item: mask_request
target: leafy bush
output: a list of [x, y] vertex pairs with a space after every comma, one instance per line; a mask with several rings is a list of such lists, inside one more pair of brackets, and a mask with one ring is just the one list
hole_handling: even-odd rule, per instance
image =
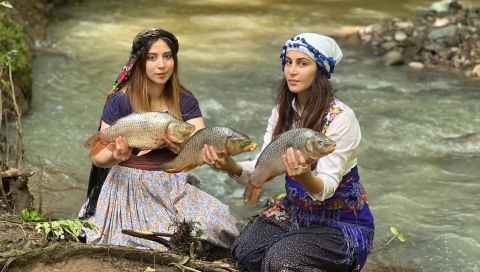
[[[37, 223], [35, 228], [39, 234], [42, 232], [47, 236], [52, 236], [58, 240], [77, 240], [81, 233], [83, 228], [87, 228], [91, 229], [94, 227], [87, 222], [77, 219], [72, 219], [68, 220], [61, 220], [46, 222]], [[68, 233], [69, 237], [66, 235]]]
[[7, 67], [9, 63], [11, 66], [12, 72], [18, 72], [27, 71], [29, 68], [30, 59], [31, 59], [29, 48], [27, 41], [27, 37], [24, 30], [22, 26], [13, 21], [5, 14], [0, 14], [0, 67]]
[[35, 222], [44, 221], [44, 219], [42, 215], [35, 210], [32, 210], [30, 211], [26, 208], [22, 210], [22, 217], [23, 221], [28, 221]]
[[45, 221], [44, 216], [34, 210], [22, 209], [22, 219], [26, 222], [36, 222], [35, 227], [38, 233], [44, 232], [45, 237], [53, 237], [58, 240], [77, 240], [81, 233], [83, 228], [93, 229], [93, 226], [89, 223], [85, 221], [77, 219], [58, 220], [52, 221]]

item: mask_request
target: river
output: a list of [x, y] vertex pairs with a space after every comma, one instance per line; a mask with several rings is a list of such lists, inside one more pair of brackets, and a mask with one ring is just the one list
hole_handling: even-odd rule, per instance
[[[46, 38], [37, 50], [33, 68], [33, 102], [30, 114], [24, 118], [23, 125], [27, 148], [27, 165], [39, 172], [31, 181], [31, 189], [37, 200], [42, 199], [44, 211], [58, 217], [74, 217], [85, 199], [90, 162], [83, 143], [96, 129], [105, 97], [119, 71], [127, 59], [134, 35], [145, 28], [162, 26], [176, 34], [180, 42], [179, 63], [181, 80], [197, 96], [207, 125], [228, 125], [246, 133], [261, 143], [267, 120], [272, 107], [272, 88], [281, 76], [279, 56], [281, 46], [287, 38], [301, 32], [327, 32], [345, 25], [365, 25], [396, 17], [411, 17], [432, 2], [424, 0], [384, 1], [326, 0], [290, 1], [259, 0], [255, 1], [202, 0], [170, 1], [139, 0], [135, 1], [87, 0], [54, 9]], [[336, 69], [332, 80], [338, 89], [338, 96], [354, 109], [361, 125], [363, 138], [359, 154], [360, 175], [369, 195], [369, 202], [376, 219], [375, 249], [366, 266], [374, 271], [480, 271], [480, 210], [480, 100], [479, 83], [459, 76], [428, 70], [414, 70], [407, 67], [384, 67], [375, 63], [369, 53], [344, 47], [344, 58]], [[228, 204], [241, 223], [258, 210], [245, 207], [242, 202], [243, 188], [225, 175], [203, 166], [192, 171], [203, 180], [202, 188]], [[263, 195], [271, 195], [281, 192], [283, 187], [280, 177], [267, 185]], [[400, 230], [407, 240], [403, 243], [396, 240], [384, 246], [393, 234], [389, 231], [392, 226]], [[255, 154], [242, 154], [239, 159], [250, 159]], [[463, 1], [463, 5], [479, 4], [479, 1]]]

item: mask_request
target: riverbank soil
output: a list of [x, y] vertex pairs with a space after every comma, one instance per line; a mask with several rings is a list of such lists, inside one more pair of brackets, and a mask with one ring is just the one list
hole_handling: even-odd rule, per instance
[[[187, 253], [177, 252], [163, 252], [152, 250], [139, 249], [132, 247], [97, 245], [85, 244], [74, 241], [59, 241], [51, 237], [45, 237], [44, 233], [36, 231], [36, 223], [28, 222], [23, 222], [19, 216], [11, 214], [4, 209], [0, 209], [0, 271], [67, 271], [71, 272], [96, 271], [112, 272], [117, 271], [137, 271], [141, 272], [154, 271], [181, 271], [182, 267], [188, 269], [196, 269], [200, 271], [240, 271], [230, 259], [224, 258], [216, 260], [201, 260], [200, 258]], [[220, 256], [224, 253], [216, 255]]]

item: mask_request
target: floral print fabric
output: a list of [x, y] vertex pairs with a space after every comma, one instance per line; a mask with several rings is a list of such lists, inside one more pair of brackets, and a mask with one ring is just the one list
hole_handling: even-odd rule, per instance
[[[117, 165], [112, 168], [102, 188], [98, 201], [95, 215], [89, 218], [88, 222], [96, 226], [99, 230], [90, 230], [86, 229], [87, 243], [95, 243], [133, 246], [143, 248], [166, 250], [164, 246], [155, 242], [127, 235], [121, 233], [122, 229], [157, 232], [173, 233], [174, 229], [171, 225], [175, 218], [178, 222], [187, 221], [195, 221], [199, 223], [199, 227], [203, 232], [202, 238], [216, 245], [224, 247], [230, 247], [238, 231], [235, 225], [235, 220], [230, 213], [228, 206], [222, 203], [217, 199], [196, 187], [186, 182], [187, 173], [172, 174], [161, 171], [152, 171], [136, 169]], [[84, 210], [83, 207], [80, 216]]]

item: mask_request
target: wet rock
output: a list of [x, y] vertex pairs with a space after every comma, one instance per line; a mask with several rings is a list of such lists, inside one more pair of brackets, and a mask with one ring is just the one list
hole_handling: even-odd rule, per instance
[[440, 1], [432, 3], [430, 7], [430, 10], [435, 12], [438, 13], [443, 13], [448, 12], [451, 10], [457, 10], [462, 8], [462, 7], [457, 1], [453, 0], [442, 0], [444, 1]]
[[414, 61], [410, 62], [409, 61], [408, 66], [415, 69], [423, 69], [424, 67], [423, 63]]
[[404, 63], [418, 67], [420, 63], [424, 66], [437, 67], [443, 70], [459, 70], [469, 76], [480, 77], [478, 65], [480, 64], [480, 7], [464, 8], [457, 0], [446, 0], [433, 3], [427, 10], [422, 11], [415, 17], [411, 19], [391, 19], [382, 23], [358, 28], [357, 34], [360, 41], [371, 46], [374, 55], [381, 56], [381, 61], [387, 65], [396, 65]]
[[433, 41], [439, 42], [443, 39], [449, 38], [454, 36], [456, 32], [457, 28], [455, 25], [452, 25], [445, 27], [431, 30], [428, 34], [428, 38]]
[[394, 36], [395, 40], [398, 41], [402, 41], [406, 40], [408, 36], [407, 35], [404, 31], [397, 31]]
[[403, 57], [403, 53], [397, 50], [393, 50], [388, 52], [382, 57], [382, 62], [387, 66], [401, 65], [404, 64], [405, 61]]
[[473, 76], [480, 77], [480, 64], [477, 64], [472, 70], [471, 72]]

